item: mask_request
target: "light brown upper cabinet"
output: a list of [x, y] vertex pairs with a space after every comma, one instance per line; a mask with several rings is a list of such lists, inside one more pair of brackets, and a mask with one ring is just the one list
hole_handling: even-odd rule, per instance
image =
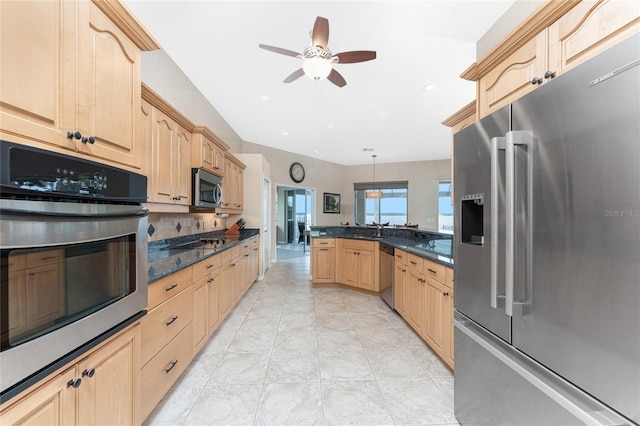
[[144, 139], [147, 149], [148, 198], [150, 211], [187, 212], [191, 201], [191, 161], [192, 133], [187, 129], [192, 129], [193, 125], [190, 121], [145, 85], [142, 85], [142, 97], [143, 101], [139, 116], [142, 123]]
[[235, 213], [241, 212], [244, 207], [244, 170], [247, 166], [231, 154], [227, 152], [225, 155], [225, 169], [222, 187], [222, 209], [216, 209], [216, 211]]
[[208, 128], [199, 126], [194, 128], [192, 132], [192, 167], [204, 169], [222, 178], [225, 174], [225, 153], [230, 147], [223, 142]]
[[2, 107], [0, 114], [0, 128], [3, 139], [68, 153], [139, 171], [144, 165], [144, 147], [139, 137], [140, 86], [141, 78], [141, 50], [159, 49], [158, 45], [120, 2], [93, 1], [0, 2], [0, 37], [3, 60], [0, 64], [0, 88]]
[[463, 78], [478, 82], [478, 118], [485, 116], [522, 96], [633, 34], [640, 31], [640, 3], [631, 1], [607, 0], [546, 2], [533, 14], [479, 61], [471, 66], [462, 74]]

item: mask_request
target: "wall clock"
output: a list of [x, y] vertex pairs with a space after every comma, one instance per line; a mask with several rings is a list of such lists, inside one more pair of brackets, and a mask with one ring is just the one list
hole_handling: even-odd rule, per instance
[[293, 162], [290, 167], [289, 172], [291, 178], [294, 182], [299, 183], [303, 181], [305, 177], [305, 170], [303, 166], [298, 162]]

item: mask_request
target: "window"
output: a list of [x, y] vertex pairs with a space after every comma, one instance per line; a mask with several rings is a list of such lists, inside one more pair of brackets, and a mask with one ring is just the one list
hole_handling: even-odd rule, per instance
[[[388, 222], [389, 226], [398, 225], [403, 225], [407, 223], [407, 208], [408, 202], [407, 181], [399, 182], [358, 183], [354, 183], [355, 204], [354, 213], [354, 222], [362, 225], [369, 224], [374, 222], [386, 224]], [[366, 198], [366, 193], [377, 189], [382, 192], [382, 198]]]
[[453, 233], [454, 222], [453, 217], [453, 206], [451, 200], [451, 180], [441, 180], [438, 184], [438, 231], [444, 233]]

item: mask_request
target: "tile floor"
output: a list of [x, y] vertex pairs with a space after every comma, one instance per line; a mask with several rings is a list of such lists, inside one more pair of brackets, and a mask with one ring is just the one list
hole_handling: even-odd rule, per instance
[[339, 288], [312, 288], [309, 279], [309, 256], [274, 263], [263, 280], [254, 284], [165, 397], [145, 421], [144, 426], [157, 425], [410, 425], [458, 424], [453, 413], [453, 377], [451, 372], [397, 314], [389, 309], [379, 297]]

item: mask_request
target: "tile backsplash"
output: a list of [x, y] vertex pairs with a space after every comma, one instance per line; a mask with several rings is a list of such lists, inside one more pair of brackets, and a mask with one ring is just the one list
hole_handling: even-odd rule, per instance
[[191, 213], [187, 214], [165, 213], [150, 213], [148, 219], [148, 242], [171, 238], [180, 237], [206, 232], [226, 229], [226, 219], [218, 217], [213, 213]]

